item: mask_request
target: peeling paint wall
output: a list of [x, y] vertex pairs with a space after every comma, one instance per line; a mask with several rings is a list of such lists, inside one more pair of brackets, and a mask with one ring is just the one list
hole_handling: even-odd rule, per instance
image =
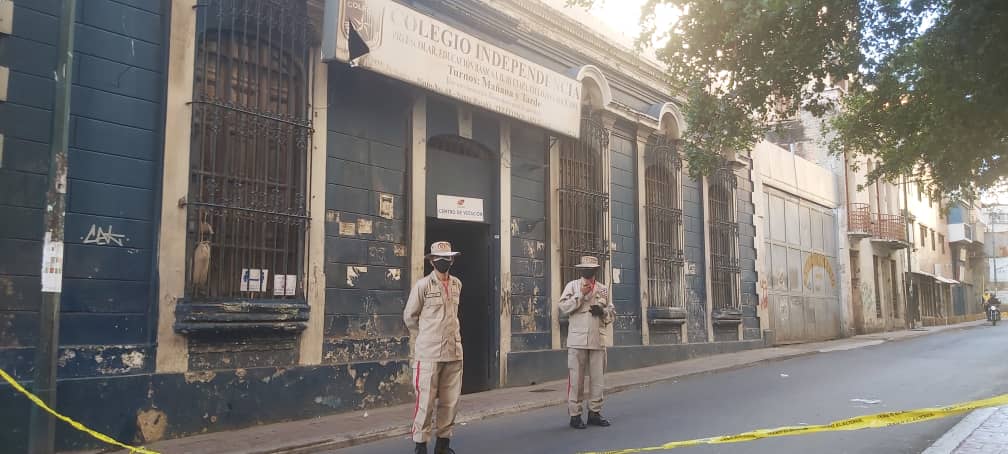
[[548, 139], [545, 131], [526, 125], [515, 125], [512, 129], [511, 156], [511, 186], [512, 190], [511, 207], [512, 213], [510, 233], [512, 237], [511, 244], [511, 348], [513, 352], [551, 349], [551, 306], [549, 300], [547, 242], [546, 190]]
[[409, 336], [401, 318], [409, 287], [404, 270], [408, 265], [406, 241], [406, 203], [407, 129], [411, 106], [410, 98], [398, 87], [363, 73], [334, 67], [330, 70], [326, 179], [326, 271], [327, 281], [323, 357], [323, 364], [342, 364], [366, 361], [406, 361], [409, 354]]
[[[61, 378], [130, 374], [152, 370], [153, 358], [151, 323], [155, 214], [162, 106], [163, 102], [161, 2], [116, 2], [100, 0], [78, 3], [77, 31], [73, 72], [64, 271], [60, 327], [61, 351], [58, 373]], [[0, 66], [10, 67], [10, 97], [0, 105], [0, 133], [5, 137], [0, 167], [0, 268], [0, 365], [19, 378], [31, 378], [40, 302], [40, 256], [53, 96], [52, 74], [55, 62], [60, 1], [14, 1], [13, 35], [0, 37]]]

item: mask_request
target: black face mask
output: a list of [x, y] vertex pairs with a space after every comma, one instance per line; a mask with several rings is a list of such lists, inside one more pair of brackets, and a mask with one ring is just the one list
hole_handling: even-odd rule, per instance
[[595, 269], [588, 268], [586, 269], [581, 269], [580, 272], [581, 277], [587, 279], [592, 279], [595, 277], [596, 271]]
[[452, 262], [448, 260], [433, 260], [433, 266], [438, 272], [443, 273], [447, 273], [452, 266]]

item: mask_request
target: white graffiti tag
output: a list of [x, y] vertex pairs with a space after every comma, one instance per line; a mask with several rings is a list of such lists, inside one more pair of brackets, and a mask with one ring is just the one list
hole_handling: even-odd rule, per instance
[[114, 234], [110, 224], [106, 230], [93, 224], [90, 229], [87, 235], [83, 240], [83, 244], [110, 245], [123, 246], [124, 234]]

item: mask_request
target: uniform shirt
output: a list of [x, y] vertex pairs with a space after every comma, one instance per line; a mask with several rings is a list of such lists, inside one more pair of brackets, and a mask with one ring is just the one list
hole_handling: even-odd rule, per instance
[[[595, 350], [602, 349], [611, 344], [608, 334], [608, 328], [615, 318], [615, 309], [609, 299], [609, 290], [605, 285], [595, 282], [593, 290], [586, 295], [581, 294], [582, 279], [577, 279], [568, 283], [563, 291], [559, 304], [560, 311], [569, 316], [567, 344], [568, 348], [591, 349]], [[590, 305], [599, 305], [603, 310], [603, 314], [600, 318], [593, 316], [590, 312]]]
[[418, 281], [412, 289], [404, 311], [404, 321], [410, 333], [413, 344], [413, 356], [415, 360], [436, 361], [455, 361], [463, 359], [463, 355], [458, 315], [459, 299], [462, 284], [460, 280], [451, 275], [446, 283], [439, 280], [435, 271]]

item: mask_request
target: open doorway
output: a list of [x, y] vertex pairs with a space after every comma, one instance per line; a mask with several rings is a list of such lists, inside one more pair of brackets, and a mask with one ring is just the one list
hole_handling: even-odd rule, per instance
[[[491, 360], [494, 356], [495, 349], [491, 341], [494, 328], [491, 316], [493, 304], [491, 278], [492, 263], [491, 256], [490, 226], [482, 223], [452, 221], [433, 218], [427, 218], [426, 227], [426, 245], [438, 241], [450, 241], [453, 249], [462, 253], [455, 261], [450, 273], [462, 281], [459, 310], [464, 358], [462, 393], [465, 394], [489, 390], [493, 386]], [[425, 273], [430, 273], [432, 269], [428, 261], [425, 265]]]

